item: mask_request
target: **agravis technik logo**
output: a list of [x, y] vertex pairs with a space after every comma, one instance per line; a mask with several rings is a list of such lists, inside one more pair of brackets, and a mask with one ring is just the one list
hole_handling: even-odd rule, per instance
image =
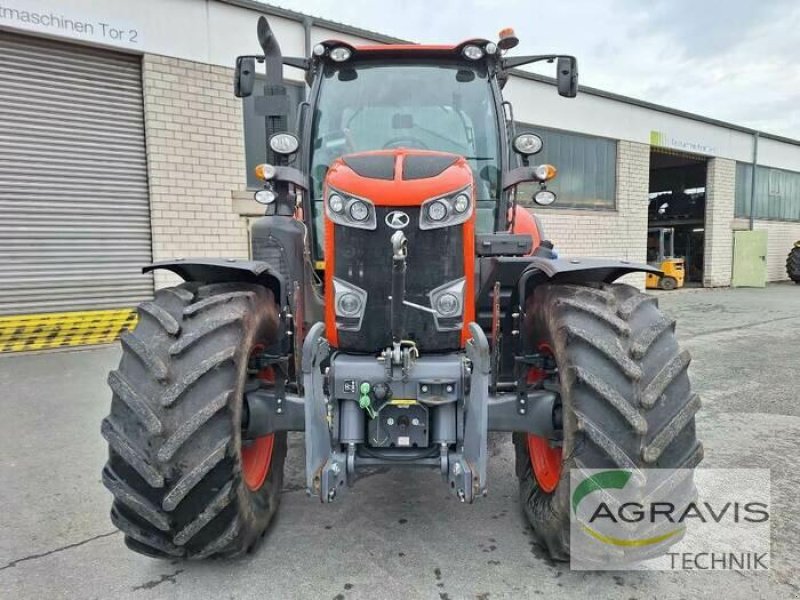
[[[605, 502], [600, 502], [589, 519], [589, 524], [581, 524], [584, 531], [597, 540], [606, 544], [623, 547], [632, 547], [651, 546], [680, 535], [684, 532], [686, 526], [680, 525], [666, 532], [655, 536], [627, 539], [601, 533], [591, 525], [599, 518], [608, 518], [615, 522], [617, 518]], [[613, 489], [618, 490], [624, 489], [631, 478], [631, 472], [623, 470], [614, 470], [598, 473], [584, 480], [575, 489], [572, 494], [571, 501], [573, 514], [577, 514], [577, 510], [582, 500], [594, 492]], [[628, 522], [640, 522], [644, 517], [643, 506], [639, 505], [629, 506], [621, 505], [632, 510], [629, 516], [620, 512], [619, 519]]]
[[571, 473], [570, 513], [571, 519], [570, 541], [571, 567], [575, 569], [665, 569], [760, 570], [769, 568], [770, 542], [770, 475], [767, 469], [713, 469], [683, 470], [661, 469], [574, 469]]

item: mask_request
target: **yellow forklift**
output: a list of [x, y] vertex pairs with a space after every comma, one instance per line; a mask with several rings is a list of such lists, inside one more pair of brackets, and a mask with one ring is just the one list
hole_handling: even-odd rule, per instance
[[646, 273], [646, 289], [674, 290], [684, 286], [685, 274], [685, 259], [675, 257], [674, 246], [674, 228], [668, 227], [658, 227], [648, 229], [647, 255], [648, 264], [656, 267], [662, 271], [661, 275], [653, 273]]

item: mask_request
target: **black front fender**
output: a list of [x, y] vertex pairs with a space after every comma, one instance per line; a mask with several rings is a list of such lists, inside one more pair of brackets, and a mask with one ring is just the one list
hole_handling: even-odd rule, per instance
[[523, 301], [536, 285], [547, 282], [584, 284], [589, 283], [610, 283], [627, 274], [637, 272], [661, 274], [659, 269], [650, 265], [622, 260], [599, 258], [551, 258], [534, 256], [529, 258], [529, 263], [522, 273], [519, 282], [519, 298]]
[[186, 281], [195, 281], [209, 283], [237, 282], [256, 283], [264, 286], [272, 291], [276, 300], [280, 305], [285, 302], [283, 277], [266, 262], [237, 259], [205, 258], [201, 257], [161, 261], [142, 267], [143, 274], [158, 269], [164, 269], [175, 273]]

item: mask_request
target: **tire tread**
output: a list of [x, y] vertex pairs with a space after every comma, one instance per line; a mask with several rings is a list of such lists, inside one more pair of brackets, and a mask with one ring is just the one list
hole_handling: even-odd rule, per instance
[[176, 319], [168, 312], [156, 303], [152, 302], [143, 302], [138, 307], [138, 311], [141, 317], [145, 315], [153, 318], [168, 335], [175, 336], [180, 330], [180, 325]]
[[111, 513], [112, 523], [125, 534], [125, 544], [136, 552], [159, 558], [184, 557], [194, 559], [215, 556], [235, 556], [253, 547], [271, 521], [279, 502], [286, 446], [285, 434], [276, 434], [270, 472], [260, 491], [251, 493], [243, 481], [239, 456], [241, 400], [237, 399], [247, 365], [249, 344], [273, 343], [278, 327], [278, 309], [270, 290], [251, 283], [203, 285], [188, 283], [156, 291], [155, 299], [138, 307], [141, 317], [134, 331], [122, 335], [120, 367], [109, 374], [108, 382], [113, 394], [110, 415], [103, 420], [100, 430], [109, 447], [109, 459], [102, 473], [102, 482], [114, 498]]
[[205, 375], [220, 367], [224, 363], [230, 361], [236, 356], [237, 350], [237, 346], [229, 346], [204, 359], [194, 366], [169, 388], [165, 392], [161, 398], [161, 404], [165, 407], [170, 407], [177, 403], [185, 393], [201, 379]]
[[168, 372], [165, 362], [158, 356], [132, 331], [125, 331], [120, 336], [120, 342], [123, 349], [138, 359], [146, 369], [150, 371], [155, 379], [159, 381], [166, 381]]
[[625, 284], [578, 285], [543, 284], [527, 299], [522, 330], [533, 345], [546, 340], [554, 349], [558, 362], [564, 409], [564, 451], [562, 479], [551, 495], [538, 488], [532, 469], [525, 434], [514, 434], [521, 500], [536, 541], [547, 549], [553, 560], [569, 560], [569, 469], [620, 468], [632, 470], [635, 477], [644, 479], [643, 468], [694, 468], [703, 459], [703, 446], [695, 438], [694, 419], [700, 407], [699, 397], [691, 392], [687, 371], [691, 361], [688, 352], [680, 350], [675, 339], [675, 321], [659, 311], [657, 299]]
[[800, 245], [796, 244], [787, 257], [786, 264], [786, 271], [789, 279], [796, 283], [800, 283]]

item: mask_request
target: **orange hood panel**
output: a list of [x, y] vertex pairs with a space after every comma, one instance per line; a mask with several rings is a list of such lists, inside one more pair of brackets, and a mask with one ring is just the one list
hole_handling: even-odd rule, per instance
[[420, 205], [426, 200], [473, 185], [472, 171], [463, 157], [449, 153], [400, 148], [396, 149], [349, 154], [336, 159], [329, 168], [325, 183], [326, 191], [330, 187], [342, 192], [366, 199], [379, 206], [411, 206]]

